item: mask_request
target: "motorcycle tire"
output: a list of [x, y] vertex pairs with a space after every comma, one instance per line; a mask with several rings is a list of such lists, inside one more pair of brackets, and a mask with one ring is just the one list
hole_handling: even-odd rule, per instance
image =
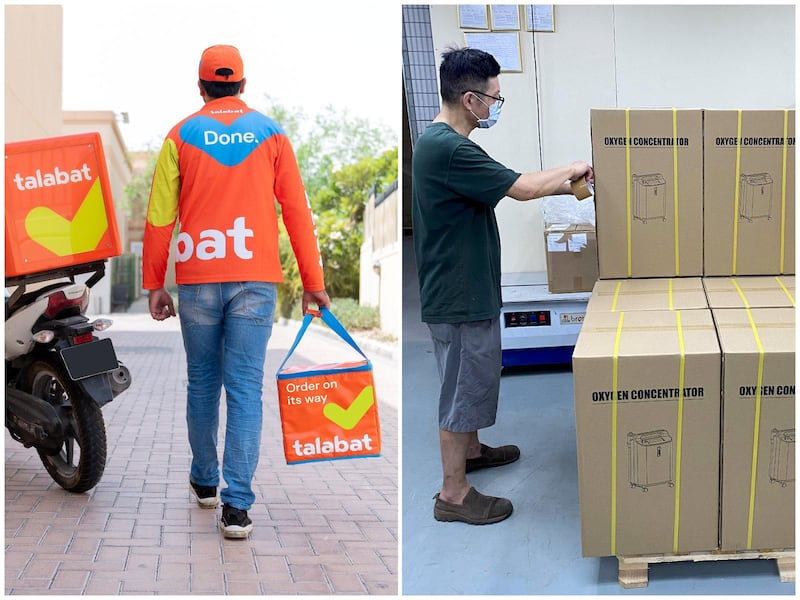
[[46, 470], [57, 484], [69, 492], [80, 493], [90, 490], [99, 482], [105, 469], [107, 450], [106, 430], [101, 409], [93, 399], [89, 397], [69, 377], [62, 366], [48, 360], [37, 360], [26, 369], [25, 384], [29, 393], [50, 403], [57, 409], [65, 427], [66, 437], [58, 453], [49, 453], [38, 449], [40, 458]]

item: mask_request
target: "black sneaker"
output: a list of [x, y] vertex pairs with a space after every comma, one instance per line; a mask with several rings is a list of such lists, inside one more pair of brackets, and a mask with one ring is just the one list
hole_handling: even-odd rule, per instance
[[198, 504], [201, 508], [212, 509], [218, 506], [219, 501], [217, 497], [217, 488], [214, 486], [206, 486], [198, 485], [190, 479], [190, 485], [194, 494], [195, 494]]
[[251, 519], [247, 516], [247, 511], [238, 509], [223, 503], [222, 516], [220, 521], [223, 531], [224, 538], [246, 538], [254, 528]]

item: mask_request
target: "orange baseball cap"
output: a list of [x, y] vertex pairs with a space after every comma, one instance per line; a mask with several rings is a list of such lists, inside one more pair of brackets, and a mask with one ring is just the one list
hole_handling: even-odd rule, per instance
[[[237, 48], [229, 45], [216, 45], [208, 48], [202, 53], [199, 68], [199, 79], [204, 81], [227, 82], [236, 82], [240, 81], [244, 78], [243, 69], [243, 61]], [[226, 69], [233, 72], [229, 74], [220, 73], [221, 69]]]

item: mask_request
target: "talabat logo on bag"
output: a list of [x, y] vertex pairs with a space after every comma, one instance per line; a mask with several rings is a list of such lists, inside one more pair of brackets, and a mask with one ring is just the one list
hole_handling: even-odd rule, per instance
[[380, 454], [380, 442], [377, 426], [377, 409], [371, 367], [367, 360], [349, 363], [305, 367], [293, 377], [292, 369], [286, 369], [280, 373], [282, 378], [278, 381], [287, 462], [299, 462], [361, 456], [374, 456]]
[[6, 275], [11, 276], [88, 262], [116, 255], [121, 251], [100, 137], [97, 133], [6, 144]]
[[[286, 459], [288, 464], [312, 461], [380, 455], [380, 431], [371, 362], [366, 360], [312, 366], [280, 368], [277, 375], [278, 393]], [[309, 321], [308, 315], [294, 345], [287, 355], [284, 365], [305, 331]], [[349, 342], [353, 340], [336, 321], [332, 328]], [[324, 318], [329, 325], [335, 321], [329, 312]], [[363, 355], [353, 341], [353, 347]]]

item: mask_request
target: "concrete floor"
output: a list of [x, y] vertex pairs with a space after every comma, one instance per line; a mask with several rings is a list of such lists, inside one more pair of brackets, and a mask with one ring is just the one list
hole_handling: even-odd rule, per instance
[[402, 593], [407, 595], [585, 594], [795, 594], [794, 583], [780, 583], [775, 560], [744, 560], [650, 565], [648, 588], [624, 591], [618, 584], [616, 558], [581, 558], [572, 372], [569, 367], [505, 370], [502, 380], [497, 424], [481, 432], [481, 440], [491, 445], [514, 443], [521, 447], [522, 459], [511, 465], [470, 474], [469, 480], [482, 493], [509, 497], [515, 505], [514, 515], [499, 524], [477, 527], [459, 523], [441, 523], [434, 520], [432, 496], [439, 490], [441, 479], [437, 418], [438, 377], [427, 327], [420, 322], [418, 289], [410, 239], [404, 241], [402, 469]]

